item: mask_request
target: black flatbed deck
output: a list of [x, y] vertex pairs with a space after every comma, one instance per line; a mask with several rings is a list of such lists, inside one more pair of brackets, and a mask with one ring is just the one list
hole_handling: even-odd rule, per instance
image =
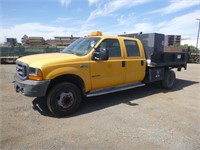
[[183, 66], [186, 70], [188, 59], [189, 57], [187, 52], [173, 52], [175, 53], [169, 52], [171, 53], [167, 52], [164, 52], [160, 53], [155, 53], [151, 55], [151, 63], [147, 66], [150, 67], [169, 67], [181, 69]]

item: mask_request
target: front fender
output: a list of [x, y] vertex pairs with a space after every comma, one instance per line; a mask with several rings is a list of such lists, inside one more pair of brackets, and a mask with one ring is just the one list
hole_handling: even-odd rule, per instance
[[91, 88], [90, 77], [89, 75], [90, 71], [89, 73], [89, 68], [82, 68], [67, 66], [69, 67], [61, 67], [57, 68], [59, 67], [54, 68], [56, 67], [49, 69], [47, 68], [41, 71], [45, 72], [43, 74], [44, 79], [48, 80], [52, 80], [60, 76], [71, 74], [69, 75], [75, 75], [79, 77], [83, 80], [85, 87], [85, 91], [89, 91]]

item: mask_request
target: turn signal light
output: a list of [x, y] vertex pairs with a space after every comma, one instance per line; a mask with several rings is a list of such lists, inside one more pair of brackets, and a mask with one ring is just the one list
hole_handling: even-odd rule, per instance
[[43, 80], [43, 75], [41, 70], [39, 69], [38, 68], [38, 72], [36, 76], [32, 75], [28, 75], [30, 76], [28, 78], [32, 80]]

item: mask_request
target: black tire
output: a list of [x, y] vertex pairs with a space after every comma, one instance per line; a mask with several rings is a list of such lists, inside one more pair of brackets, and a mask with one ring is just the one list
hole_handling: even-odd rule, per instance
[[200, 64], [200, 58], [197, 58], [196, 61], [197, 64]]
[[175, 72], [171, 70], [167, 70], [165, 73], [164, 78], [162, 81], [162, 87], [166, 89], [172, 89], [174, 87], [176, 78]]
[[47, 96], [47, 105], [52, 114], [58, 117], [61, 117], [69, 115], [76, 112], [78, 109], [80, 105], [82, 100], [82, 96], [79, 88], [75, 85], [71, 83], [65, 82], [64, 83], [60, 83], [56, 85], [50, 91]]

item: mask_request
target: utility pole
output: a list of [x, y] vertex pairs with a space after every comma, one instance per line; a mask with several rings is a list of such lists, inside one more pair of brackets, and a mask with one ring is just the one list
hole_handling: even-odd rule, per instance
[[200, 19], [199, 18], [195, 19], [199, 21], [198, 31], [197, 35], [197, 39], [196, 48], [198, 48], [199, 35], [200, 29]]

